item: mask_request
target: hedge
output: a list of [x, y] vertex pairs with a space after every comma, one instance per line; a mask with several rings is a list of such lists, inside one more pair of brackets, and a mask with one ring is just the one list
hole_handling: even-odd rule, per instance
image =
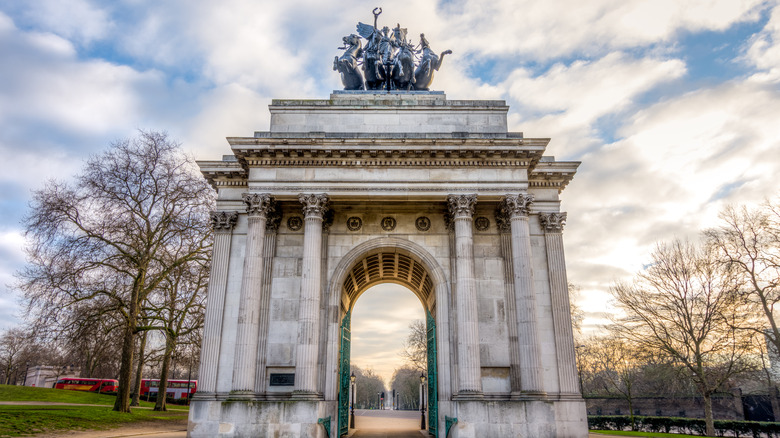
[[[706, 427], [704, 419], [694, 418], [666, 417], [634, 416], [636, 431], [670, 433], [674, 432], [704, 436]], [[775, 437], [780, 438], [780, 423], [774, 422], [766, 422], [723, 420], [715, 420], [714, 424], [717, 436], [726, 437], [748, 437], [759, 438], [765, 436], [771, 438]], [[625, 430], [629, 428], [631, 423], [630, 416], [624, 415], [604, 415], [602, 416], [588, 416], [589, 428], [593, 430]]]

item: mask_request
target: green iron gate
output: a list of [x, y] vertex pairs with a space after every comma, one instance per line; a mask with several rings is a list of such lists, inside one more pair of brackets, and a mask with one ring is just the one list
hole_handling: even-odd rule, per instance
[[437, 438], [438, 416], [437, 379], [437, 362], [436, 339], [436, 332], [435, 321], [429, 310], [426, 311], [427, 347], [428, 389], [428, 433]]
[[349, 433], [349, 408], [350, 386], [350, 355], [351, 333], [350, 329], [351, 311], [348, 311], [342, 320], [340, 329], [341, 339], [339, 357], [339, 385], [338, 408], [338, 436], [340, 437]]

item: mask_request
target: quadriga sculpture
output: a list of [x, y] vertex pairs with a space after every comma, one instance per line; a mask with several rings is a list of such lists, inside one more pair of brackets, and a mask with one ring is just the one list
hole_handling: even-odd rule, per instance
[[[380, 29], [377, 23], [378, 17], [382, 12], [382, 8], [376, 8], [372, 11], [374, 16], [374, 26], [360, 22], [356, 26], [358, 35], [353, 34], [343, 38], [345, 53], [334, 60], [334, 69], [340, 72], [344, 90], [395, 90], [404, 91], [419, 90], [428, 91], [433, 79], [434, 71], [439, 70], [445, 55], [452, 54], [452, 50], [447, 50], [438, 55], [432, 51], [425, 35], [421, 34], [420, 50], [406, 40], [407, 30], [397, 25], [392, 31], [386, 26]], [[363, 51], [360, 37], [366, 38], [367, 42]], [[415, 60], [418, 53], [422, 54], [419, 64], [416, 65]]]
[[433, 79], [434, 71], [438, 71], [441, 65], [445, 55], [453, 53], [451, 50], [446, 50], [442, 52], [440, 56], [431, 50], [429, 43], [425, 37], [421, 32], [420, 37], [420, 43], [422, 51], [422, 56], [418, 67], [414, 74], [414, 86], [415, 90], [423, 90], [427, 91], [432, 83]]

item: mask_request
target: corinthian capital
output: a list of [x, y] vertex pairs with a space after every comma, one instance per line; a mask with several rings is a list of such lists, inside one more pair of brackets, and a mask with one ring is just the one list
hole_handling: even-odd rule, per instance
[[251, 216], [266, 216], [274, 211], [275, 211], [276, 205], [274, 198], [270, 194], [264, 193], [244, 193], [242, 196], [243, 200], [247, 206], [247, 213]]
[[510, 217], [521, 216], [527, 216], [534, 199], [533, 195], [526, 193], [522, 193], [514, 195], [506, 195], [503, 202], [505, 208]]
[[329, 199], [326, 194], [299, 194], [299, 200], [303, 205], [303, 213], [305, 218], [314, 217], [322, 219], [325, 213], [328, 209]]
[[562, 232], [567, 218], [567, 213], [562, 212], [560, 213], [540, 213], [540, 216], [539, 216], [541, 224], [545, 232], [549, 232], [558, 233]]
[[238, 213], [234, 211], [213, 211], [210, 213], [210, 217], [212, 228], [216, 231], [231, 231], [235, 225], [238, 217]]
[[477, 198], [477, 194], [462, 194], [460, 195], [449, 195], [447, 200], [450, 214], [453, 219], [460, 217], [466, 217], [471, 218], [474, 214]]

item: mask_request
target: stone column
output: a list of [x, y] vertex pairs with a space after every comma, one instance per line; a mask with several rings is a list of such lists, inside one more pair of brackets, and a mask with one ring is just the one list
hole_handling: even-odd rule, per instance
[[215, 395], [218, 368], [221, 333], [232, 235], [232, 231], [238, 218], [238, 212], [216, 211], [211, 213], [211, 223], [215, 233], [214, 238], [210, 276], [204, 325], [199, 377], [198, 395]]
[[566, 221], [567, 213], [540, 213], [540, 222], [544, 231], [547, 256], [548, 273], [551, 295], [552, 312], [555, 336], [560, 390], [561, 394], [576, 394], [580, 393], [576, 364], [576, 360], [571, 319], [571, 311], [562, 236], [562, 231]]
[[281, 215], [277, 208], [277, 211], [267, 213], [266, 229], [264, 241], [263, 256], [263, 272], [262, 276], [263, 280], [259, 310], [259, 324], [257, 356], [257, 369], [255, 383], [255, 394], [264, 394], [267, 388], [266, 373], [266, 360], [270, 314], [270, 302], [272, 281], [273, 261], [275, 253], [278, 227], [281, 221]]
[[299, 329], [298, 344], [296, 348], [296, 367], [295, 386], [293, 397], [299, 399], [317, 399], [319, 395], [317, 389], [317, 380], [319, 341], [319, 318], [321, 287], [322, 283], [321, 278], [323, 217], [328, 208], [328, 198], [326, 194], [300, 194], [299, 199], [303, 206], [303, 212], [305, 219], [301, 288], [301, 292], [299, 304]]
[[247, 206], [248, 224], [246, 246], [240, 296], [240, 305], [236, 337], [235, 354], [233, 373], [233, 382], [231, 395], [243, 398], [250, 398], [254, 395], [256, 373], [261, 296], [263, 280], [263, 253], [267, 218], [275, 209], [274, 201], [270, 194], [264, 194], [244, 193], [243, 199]]
[[505, 297], [507, 313], [507, 327], [509, 342], [510, 364], [510, 386], [513, 398], [520, 398], [521, 388], [521, 384], [520, 361], [521, 355], [518, 343], [518, 327], [515, 295], [514, 276], [512, 252], [511, 222], [504, 204], [499, 204], [495, 214], [496, 222], [500, 234], [501, 250], [504, 263], [505, 293]]
[[521, 353], [520, 358], [521, 390], [528, 394], [544, 394], [540, 350], [536, 312], [536, 300], [532, 267], [530, 233], [528, 218], [530, 206], [533, 201], [533, 195], [522, 193], [517, 195], [507, 195], [504, 199], [504, 205], [510, 219], [512, 247], [512, 258], [516, 307], [518, 327], [518, 345]]
[[473, 248], [473, 234], [472, 229], [473, 217], [477, 196], [473, 195], [450, 195], [448, 199], [449, 211], [454, 225], [456, 256], [457, 329], [458, 333], [458, 364], [459, 396], [472, 397], [478, 397], [482, 395], [477, 303]]

